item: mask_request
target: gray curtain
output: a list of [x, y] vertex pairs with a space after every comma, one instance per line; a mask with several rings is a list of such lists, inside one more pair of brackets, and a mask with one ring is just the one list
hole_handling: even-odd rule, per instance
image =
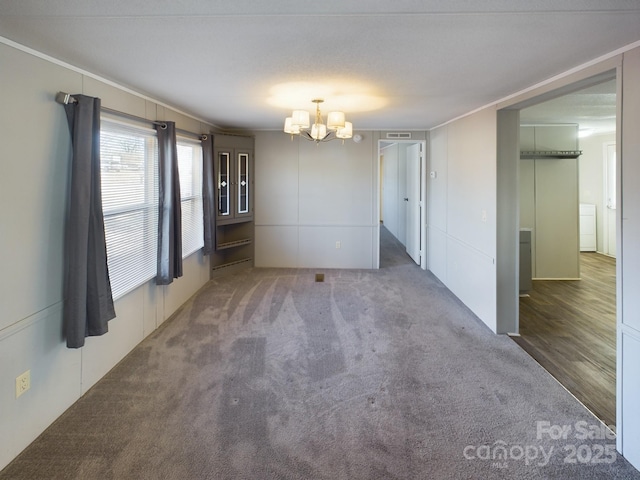
[[207, 135], [202, 141], [203, 157], [203, 187], [202, 191], [203, 201], [203, 213], [204, 239], [203, 254], [210, 255], [215, 249], [215, 209], [214, 186], [213, 161], [213, 143], [211, 135]]
[[183, 276], [182, 267], [181, 209], [181, 201], [179, 179], [175, 122], [163, 122], [157, 126], [158, 140], [159, 180], [158, 252], [156, 284], [161, 285], [167, 285], [173, 282], [173, 279]]
[[78, 348], [84, 345], [85, 337], [102, 335], [108, 331], [108, 321], [115, 317], [115, 313], [108, 271], [102, 205], [100, 167], [100, 99], [79, 95], [73, 95], [77, 102], [64, 105], [71, 134], [73, 151], [68, 214], [65, 236], [65, 271], [64, 294], [64, 332], [68, 348]]

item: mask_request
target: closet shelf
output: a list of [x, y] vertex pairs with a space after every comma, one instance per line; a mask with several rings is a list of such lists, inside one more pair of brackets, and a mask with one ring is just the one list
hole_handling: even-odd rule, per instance
[[554, 158], [558, 159], [567, 158], [577, 158], [582, 155], [582, 150], [545, 150], [543, 151], [520, 151], [520, 159], [548, 158]]

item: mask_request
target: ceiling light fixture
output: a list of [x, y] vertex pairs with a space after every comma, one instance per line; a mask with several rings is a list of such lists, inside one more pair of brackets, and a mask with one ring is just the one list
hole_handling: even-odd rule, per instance
[[352, 138], [353, 134], [353, 130], [352, 123], [345, 121], [345, 113], [338, 111], [330, 112], [327, 117], [327, 125], [323, 123], [322, 115], [320, 109], [320, 104], [325, 101], [322, 99], [315, 99], [311, 101], [316, 104], [315, 120], [313, 125], [310, 125], [310, 115], [308, 111], [304, 110], [294, 110], [291, 116], [286, 118], [284, 128], [284, 132], [292, 135], [298, 135], [307, 140], [313, 141], [317, 143], [330, 141], [336, 139], [345, 139]]

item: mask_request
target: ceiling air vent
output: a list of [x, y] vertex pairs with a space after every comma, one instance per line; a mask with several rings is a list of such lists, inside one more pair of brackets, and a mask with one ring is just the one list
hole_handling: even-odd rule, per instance
[[412, 137], [411, 133], [409, 132], [391, 132], [386, 134], [386, 138], [389, 139], [411, 139]]

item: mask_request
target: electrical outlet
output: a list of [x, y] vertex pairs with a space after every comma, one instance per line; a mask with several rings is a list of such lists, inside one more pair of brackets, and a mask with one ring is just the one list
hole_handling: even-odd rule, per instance
[[340, 241], [336, 241], [335, 249], [336, 247], [336, 249], [340, 249], [341, 247], [341, 243]]
[[487, 211], [483, 209], [481, 213], [481, 216], [482, 222], [486, 222], [487, 220]]
[[16, 379], [16, 398], [20, 397], [25, 392], [30, 389], [30, 370], [27, 371], [20, 375]]

